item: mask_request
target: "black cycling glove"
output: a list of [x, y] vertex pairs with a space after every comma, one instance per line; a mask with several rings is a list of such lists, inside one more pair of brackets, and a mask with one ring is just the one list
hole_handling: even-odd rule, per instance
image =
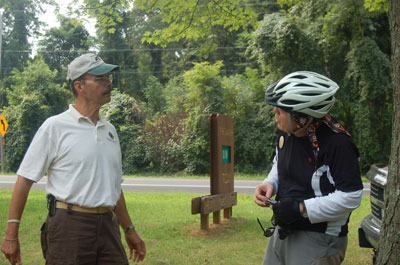
[[273, 206], [273, 210], [275, 218], [275, 223], [280, 226], [284, 227], [288, 225], [292, 224], [297, 221], [302, 219], [302, 216], [300, 212], [299, 203], [302, 201], [290, 198], [285, 198], [280, 200], [275, 204]]

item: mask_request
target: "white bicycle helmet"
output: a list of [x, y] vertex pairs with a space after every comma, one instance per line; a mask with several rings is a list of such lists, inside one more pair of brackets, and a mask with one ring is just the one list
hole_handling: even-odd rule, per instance
[[289, 112], [302, 113], [315, 118], [322, 118], [332, 108], [335, 101], [334, 95], [340, 87], [335, 82], [328, 78], [317, 73], [306, 71], [298, 71], [287, 75], [277, 82], [269, 86], [266, 92], [265, 100], [269, 104], [283, 109]]

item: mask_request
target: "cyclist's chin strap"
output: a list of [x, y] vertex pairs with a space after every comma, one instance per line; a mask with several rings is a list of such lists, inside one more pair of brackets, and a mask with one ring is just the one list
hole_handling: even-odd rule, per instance
[[289, 135], [293, 134], [292, 121], [292, 117], [290, 113], [288, 111], [287, 113], [287, 118], [289, 131], [288, 135]]

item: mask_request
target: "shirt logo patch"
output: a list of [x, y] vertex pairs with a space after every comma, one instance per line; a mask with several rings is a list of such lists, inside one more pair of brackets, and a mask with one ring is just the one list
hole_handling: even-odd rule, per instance
[[108, 140], [112, 141], [116, 140], [115, 139], [114, 135], [110, 132], [108, 134]]

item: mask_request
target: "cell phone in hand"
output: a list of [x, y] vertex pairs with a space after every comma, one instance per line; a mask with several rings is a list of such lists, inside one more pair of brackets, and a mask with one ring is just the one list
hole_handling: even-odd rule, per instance
[[267, 199], [263, 202], [270, 204], [270, 205], [274, 205], [277, 204], [277, 201], [273, 199]]

